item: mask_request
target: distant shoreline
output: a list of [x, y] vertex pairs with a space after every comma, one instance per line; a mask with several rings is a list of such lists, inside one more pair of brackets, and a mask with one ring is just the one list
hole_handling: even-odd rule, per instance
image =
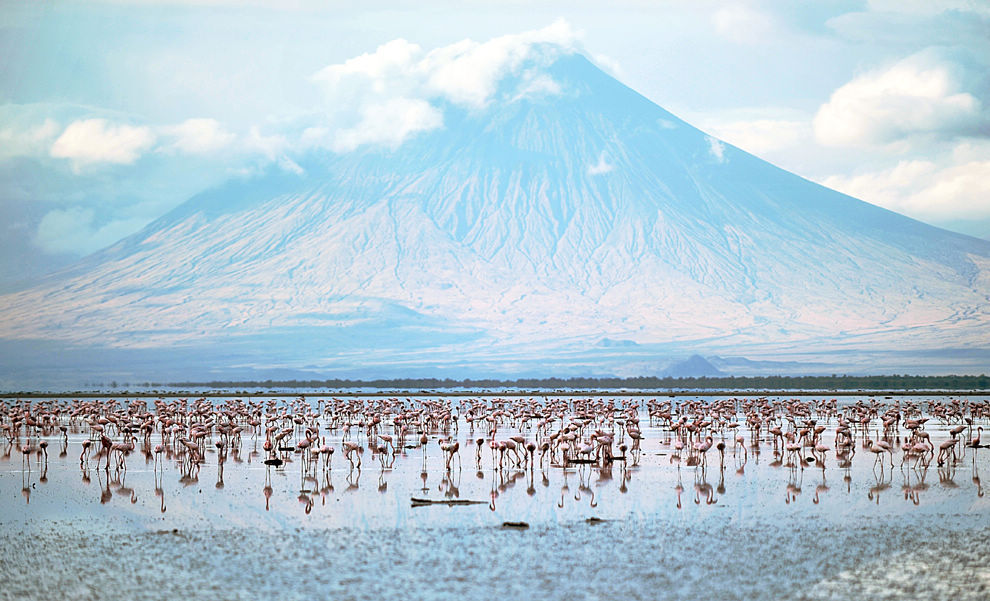
[[132, 391], [94, 391], [67, 393], [63, 392], [30, 392], [16, 393], [0, 392], [0, 400], [32, 399], [155, 398], [228, 398], [233, 397], [256, 398], [271, 398], [309, 396], [355, 398], [421, 397], [433, 398], [454, 397], [564, 397], [585, 396], [608, 397], [721, 397], [728, 396], [751, 397], [849, 397], [853, 396], [882, 397], [924, 396], [949, 397], [990, 396], [990, 391], [986, 390], [772, 390], [699, 390], [695, 391], [643, 390], [493, 390], [480, 389], [443, 391], [431, 390], [328, 391], [324, 390], [309, 390], [225, 391], [221, 390], [201, 391], [164, 391], [154, 392]]
[[631, 377], [520, 378], [515, 380], [410, 378], [355, 380], [342, 379], [276, 380], [218, 380], [206, 382], [143, 382], [93, 381], [74, 391], [56, 390], [0, 391], [0, 398], [90, 398], [113, 397], [149, 398], [164, 397], [260, 397], [314, 395], [349, 397], [380, 397], [403, 396], [439, 397], [499, 396], [507, 397], [592, 395], [610, 397], [628, 396], [633, 397], [660, 396], [674, 397], [753, 396], [969, 396], [990, 395], [990, 378], [986, 375], [952, 375], [922, 376], [904, 375], [761, 376]]

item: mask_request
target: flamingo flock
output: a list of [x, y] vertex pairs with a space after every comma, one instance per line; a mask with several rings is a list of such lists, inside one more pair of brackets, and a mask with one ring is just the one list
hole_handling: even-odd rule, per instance
[[[714, 460], [724, 473], [728, 453], [740, 475], [750, 454], [771, 453], [771, 466], [789, 468], [788, 503], [800, 492], [799, 474], [810, 467], [822, 470], [822, 482], [813, 502], [820, 501], [826, 467], [849, 470], [858, 451], [881, 476], [899, 460], [901, 469], [919, 471], [956, 465], [970, 456], [975, 471], [984, 427], [990, 418], [990, 401], [946, 398], [923, 400], [869, 398], [842, 404], [836, 399], [725, 398], [713, 400], [586, 397], [428, 398], [298, 398], [237, 399], [233, 398], [86, 399], [31, 401], [8, 399], [0, 409], [0, 425], [9, 457], [12, 447], [20, 451], [24, 473], [32, 470], [32, 460], [47, 470], [49, 446], [57, 445], [65, 456], [72, 436], [80, 446], [79, 465], [87, 475], [92, 461], [103, 473], [126, 472], [129, 459], [138, 452], [155, 465], [156, 493], [160, 496], [159, 476], [171, 461], [180, 470], [184, 482], [195, 481], [203, 464], [216, 461], [219, 488], [223, 488], [223, 466], [246, 446], [261, 447], [267, 469], [284, 469], [285, 463], [299, 463], [302, 482], [300, 501], [311, 508], [306, 481], [329, 480], [335, 454], [341, 453], [350, 477], [361, 471], [366, 452], [379, 467], [379, 489], [384, 492], [386, 472], [412, 454], [421, 456], [424, 485], [430, 455], [442, 460], [445, 486], [450, 491], [462, 466], [461, 449], [473, 454], [475, 469], [497, 474], [504, 486], [519, 476], [555, 468], [563, 470], [566, 488], [568, 470], [617, 465], [625, 472], [642, 466], [644, 455], [667, 457], [658, 466], [677, 464], [677, 504], [681, 504], [680, 466], [693, 467], [701, 476]], [[702, 476], [696, 485], [696, 503], [716, 503], [715, 491]], [[656, 439], [647, 441], [641, 422]], [[272, 493], [266, 480], [266, 504]]]

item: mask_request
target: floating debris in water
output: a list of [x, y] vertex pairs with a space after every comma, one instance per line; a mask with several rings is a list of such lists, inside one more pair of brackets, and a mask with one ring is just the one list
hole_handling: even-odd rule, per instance
[[462, 505], [486, 504], [484, 501], [457, 499], [437, 500], [418, 498], [411, 498], [412, 506], [435, 505], [445, 505], [449, 506]]

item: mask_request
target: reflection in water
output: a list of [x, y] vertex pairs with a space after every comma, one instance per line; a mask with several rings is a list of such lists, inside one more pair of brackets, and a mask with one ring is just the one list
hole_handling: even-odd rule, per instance
[[868, 499], [873, 500], [879, 505], [880, 501], [880, 497], [882, 492], [891, 488], [891, 480], [893, 475], [892, 470], [888, 472], [890, 477], [887, 479], [884, 478], [884, 471], [881, 469], [879, 473], [874, 470], [875, 484], [869, 490], [867, 495]]
[[782, 451], [778, 451], [775, 447], [773, 454], [774, 460], [769, 463], [769, 467], [778, 468], [782, 467], [784, 463], [783, 460], [784, 456]]
[[954, 481], [956, 470], [955, 464], [951, 464], [938, 466], [939, 481], [940, 485], [945, 488], [950, 489], [958, 488], [958, 484]]
[[359, 489], [359, 484], [361, 473], [360, 467], [354, 468], [352, 467], [349, 472], [346, 481], [348, 485], [346, 489], [347, 492], [355, 491]]
[[821, 482], [816, 485], [815, 494], [813, 498], [813, 503], [819, 504], [821, 500], [821, 495], [825, 494], [830, 490], [827, 484], [826, 479], [825, 471], [823, 468], [821, 478]]
[[705, 468], [695, 469], [695, 479], [694, 488], [696, 493], [695, 498], [695, 504], [697, 505], [704, 501], [706, 505], [711, 505], [717, 503], [718, 499], [714, 495], [714, 489], [708, 481]]
[[628, 492], [629, 489], [628, 484], [632, 478], [632, 471], [627, 465], [623, 464], [620, 473], [620, 481], [619, 492], [624, 494]]
[[96, 472], [101, 491], [100, 494], [100, 504], [106, 504], [112, 499], [113, 495], [110, 489], [109, 482], [109, 476], [97, 468]]
[[[694, 470], [695, 506], [730, 504], [737, 495], [752, 495], [744, 481], [767, 482], [773, 491], [785, 482], [785, 504], [801, 503], [804, 471], [814, 469], [815, 492], [806, 508], [828, 500], [828, 476], [840, 473], [848, 494], [865, 492], [867, 500], [881, 505], [899, 470], [902, 498], [913, 506], [934, 500], [925, 481], [930, 463], [938, 464], [938, 491], [960, 489], [956, 473], [963, 461], [970, 461], [972, 490], [979, 499], [984, 496], [980, 474], [982, 421], [989, 414], [987, 402], [966, 404], [969, 414], [963, 419], [964, 406], [934, 403], [934, 417], [910, 402], [857, 401], [842, 407], [829, 402], [751, 400], [638, 402], [608, 399], [464, 400], [455, 409], [450, 401], [385, 399], [316, 401], [316, 407], [300, 398], [293, 401], [157, 401], [153, 411], [140, 400], [123, 407], [114, 403], [96, 404], [29, 429], [17, 415], [40, 413], [39, 404], [21, 404], [2, 415], [6, 441], [0, 459], [9, 462], [14, 451], [21, 455], [22, 494], [27, 505], [35, 486], [54, 480], [77, 444], [82, 483], [90, 483], [90, 461], [95, 454], [101, 504], [116, 498], [139, 504], [147, 466], [154, 475], [155, 510], [165, 513], [164, 479], [177, 474], [181, 487], [197, 494], [201, 466], [216, 465], [215, 492], [235, 495], [244, 469], [248, 474], [263, 456], [265, 509], [272, 510], [272, 496], [287, 497], [296, 487], [272, 487], [272, 470], [285, 477], [287, 464], [299, 465], [298, 500], [310, 514], [317, 491], [324, 507], [333, 491], [334, 452], [342, 452], [349, 465], [344, 493], [358, 491], [364, 450], [378, 463], [377, 490], [382, 495], [436, 494], [446, 500], [483, 500], [486, 474], [490, 474], [489, 506], [494, 512], [531, 498], [567, 510], [623, 506], [610, 492], [629, 493], [633, 471], [641, 471], [636, 493], [650, 495], [653, 483], [662, 482], [664, 490], [674, 481], [675, 507], [683, 508], [682, 463]], [[468, 454], [474, 446], [474, 477], [462, 484], [461, 445]], [[718, 479], [708, 482], [706, 461], [718, 459]], [[455, 412], [469, 424], [461, 438], [457, 434]], [[126, 465], [135, 448], [144, 458], [144, 465]], [[761, 444], [772, 451], [772, 461], [759, 464]], [[58, 450], [49, 463], [48, 446], [58, 444]], [[250, 428], [251, 441], [241, 441], [241, 431]], [[128, 468], [136, 473], [126, 486]], [[431, 469], [440, 480], [429, 481]], [[551, 487], [560, 484], [559, 498]]]
[[125, 482], [126, 478], [126, 469], [120, 469], [118, 470], [114, 470], [114, 478], [108, 483], [115, 486], [118, 495], [128, 499], [133, 504], [137, 502], [136, 490], [131, 487], [126, 486]]
[[194, 462], [184, 462], [181, 471], [179, 482], [185, 487], [193, 486], [199, 482], [200, 463]]
[[460, 498], [460, 489], [461, 469], [459, 468], [453, 472], [449, 470], [445, 471], [438, 488], [445, 498]]
[[309, 494], [305, 492], [301, 492], [297, 498], [298, 501], [304, 506], [304, 510], [306, 514], [310, 514], [312, 510], [314, 504], [312, 498]]
[[785, 502], [789, 504], [796, 501], [798, 496], [802, 491], [802, 487], [804, 471], [805, 470], [792, 467], [788, 470], [789, 475], [785, 490]]
[[589, 507], [597, 507], [597, 502], [595, 492], [590, 486], [590, 470], [589, 466], [583, 465], [579, 467], [579, 484], [577, 493], [575, 495], [575, 500], [579, 502], [582, 498], [582, 492], [586, 495], [590, 496], [589, 503]]
[[266, 511], [270, 511], [270, 501], [273, 491], [271, 480], [271, 474], [272, 466], [266, 466], [266, 471], [265, 484], [263, 488], [263, 493], [265, 500], [265, 507]]
[[564, 500], [569, 492], [568, 475], [569, 471], [566, 467], [561, 470], [563, 479], [560, 491], [560, 499], [558, 503], [559, 508], [564, 508]]
[[[923, 473], [919, 474], [913, 467], [902, 471], [903, 482], [902, 485], [902, 490], [905, 500], [910, 501], [915, 505], [920, 505], [920, 495], [921, 489], [916, 486], [923, 481], [924, 473], [927, 473], [927, 468], [923, 468]], [[912, 477], [915, 477], [915, 483], [912, 485]]]
[[164, 492], [160, 485], [156, 485], [155, 491], [155, 495], [160, 498], [161, 503], [160, 504], [160, 512], [165, 513], [167, 508], [166, 508]]
[[[492, 475], [491, 488], [489, 494], [489, 509], [494, 512], [496, 510], [496, 506], [495, 501], [498, 497], [498, 488], [496, 484], [496, 477], [497, 471], [493, 470]], [[562, 498], [561, 500], [561, 507], [562, 505]]]
[[25, 504], [29, 504], [30, 500], [31, 490], [32, 486], [30, 482], [30, 475], [26, 472], [22, 471], [22, 485], [21, 492], [25, 499]]
[[[740, 476], [743, 476], [745, 473], [745, 468], [748, 461], [748, 452], [743, 454], [741, 460], [738, 455], [735, 456], [734, 461], [735, 473]], [[758, 453], [756, 453], [755, 457], [758, 457]]]
[[332, 474], [329, 470], [325, 474], [323, 485], [320, 489], [321, 497], [321, 504], [325, 506], [326, 504], [326, 497], [334, 492], [334, 487], [332, 481]]

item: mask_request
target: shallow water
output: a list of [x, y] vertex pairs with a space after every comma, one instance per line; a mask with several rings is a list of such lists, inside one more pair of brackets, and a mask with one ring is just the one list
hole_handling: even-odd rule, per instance
[[[337, 451], [332, 470], [307, 481], [299, 455], [279, 469], [264, 466], [260, 442], [245, 436], [240, 453], [228, 457], [221, 468], [214, 450], [197, 472], [186, 473], [178, 457], [167, 459], [157, 471], [152, 454], [131, 453], [124, 470], [80, 469], [79, 454], [85, 433], [72, 433], [63, 456], [59, 437], [50, 437], [47, 470], [34, 459], [27, 471], [17, 450], [0, 457], [0, 542], [7, 551], [0, 565], [0, 598], [46, 599], [59, 594], [71, 598], [359, 599], [368, 597], [446, 599], [512, 597], [657, 599], [704, 595], [730, 599], [909, 598], [986, 599], [990, 594], [990, 502], [983, 494], [980, 473], [990, 470], [988, 450], [968, 451], [956, 464], [925, 469], [901, 466], [899, 453], [879, 471], [871, 454], [858, 448], [850, 470], [838, 468], [831, 456], [824, 466], [787, 467], [776, 462], [769, 443], [733, 453], [729, 444], [722, 468], [713, 448], [704, 469], [673, 461], [666, 434], [643, 419], [644, 451], [638, 466], [616, 461], [609, 469], [587, 466], [494, 470], [487, 446], [478, 469], [467, 428], [461, 423], [461, 464], [447, 473], [434, 436], [427, 448], [424, 474], [422, 448], [404, 449], [386, 469], [366, 450], [361, 471], [351, 469]], [[412, 506], [412, 498], [479, 500], [476, 506]], [[947, 437], [946, 425], [926, 424], [936, 446]], [[508, 521], [528, 523], [524, 530], [502, 527]]]

